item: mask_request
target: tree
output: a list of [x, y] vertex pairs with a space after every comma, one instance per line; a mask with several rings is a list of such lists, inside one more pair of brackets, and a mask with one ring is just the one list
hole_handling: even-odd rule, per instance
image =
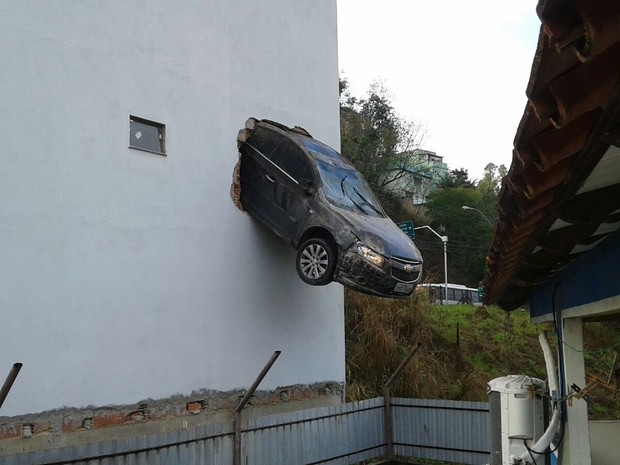
[[[458, 275], [462, 281], [458, 284], [476, 285], [483, 278], [486, 268], [484, 258], [487, 253], [493, 231], [492, 223], [496, 217], [495, 202], [495, 196], [493, 192], [487, 192], [465, 182], [461, 187], [442, 187], [430, 194], [427, 206], [428, 212], [432, 219], [431, 226], [443, 231], [449, 237], [448, 246], [448, 255], [449, 267], [452, 271], [452, 275]], [[471, 207], [464, 211], [463, 206]], [[432, 244], [431, 249], [436, 247]]]
[[375, 193], [379, 195], [387, 210], [390, 211], [391, 187], [403, 177], [418, 161], [413, 152], [422, 144], [427, 131], [423, 124], [408, 120], [398, 115], [393, 105], [392, 100], [383, 84], [376, 82], [370, 86], [366, 98], [358, 99], [350, 94], [347, 79], [340, 79], [341, 149], [341, 153], [352, 162], [364, 176]]
[[505, 165], [498, 166], [492, 163], [490, 163], [485, 166], [484, 171], [483, 178], [478, 182], [476, 187], [483, 192], [493, 194], [494, 198], [498, 195], [501, 188], [502, 179], [507, 175], [507, 169]]
[[476, 188], [475, 183], [469, 179], [468, 169], [463, 168], [453, 169], [445, 176], [439, 181], [438, 186], [440, 188]]

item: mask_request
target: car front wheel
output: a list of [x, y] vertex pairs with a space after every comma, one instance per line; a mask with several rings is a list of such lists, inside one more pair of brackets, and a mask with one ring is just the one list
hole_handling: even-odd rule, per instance
[[321, 238], [313, 238], [306, 241], [299, 247], [296, 262], [297, 271], [302, 280], [308, 284], [317, 286], [329, 284], [332, 280], [336, 264], [336, 251], [334, 245], [328, 240]]

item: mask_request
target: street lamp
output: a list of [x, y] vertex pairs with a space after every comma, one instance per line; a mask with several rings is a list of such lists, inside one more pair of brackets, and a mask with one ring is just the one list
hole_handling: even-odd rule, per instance
[[479, 210], [479, 209], [464, 205], [462, 207], [463, 210], [473, 210], [478, 212], [485, 220], [492, 228], [493, 226], [493, 224], [482, 211]]
[[423, 226], [415, 227], [414, 230], [425, 228], [429, 230], [442, 240], [443, 245], [444, 263], [445, 295], [445, 303], [448, 299], [448, 288], [447, 265], [447, 248], [448, 236], [442, 236], [435, 231], [428, 225]]

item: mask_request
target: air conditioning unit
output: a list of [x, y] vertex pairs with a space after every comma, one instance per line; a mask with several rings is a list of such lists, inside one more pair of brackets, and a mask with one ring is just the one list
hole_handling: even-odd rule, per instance
[[[545, 404], [542, 394], [546, 393], [546, 385], [544, 381], [527, 376], [510, 375], [503, 377], [497, 378], [489, 382], [487, 388], [489, 396], [491, 423], [491, 465], [514, 465], [520, 463], [519, 458], [528, 453], [527, 445], [533, 444], [543, 435], [545, 428]], [[536, 465], [544, 465], [538, 461]]]

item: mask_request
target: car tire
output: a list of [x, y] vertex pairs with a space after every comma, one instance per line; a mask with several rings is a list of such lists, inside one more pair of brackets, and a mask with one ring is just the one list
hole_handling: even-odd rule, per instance
[[320, 286], [328, 284], [332, 281], [336, 266], [337, 258], [336, 248], [331, 241], [317, 237], [305, 241], [299, 248], [297, 253], [296, 264], [297, 271], [300, 277], [305, 283], [316, 286]]

